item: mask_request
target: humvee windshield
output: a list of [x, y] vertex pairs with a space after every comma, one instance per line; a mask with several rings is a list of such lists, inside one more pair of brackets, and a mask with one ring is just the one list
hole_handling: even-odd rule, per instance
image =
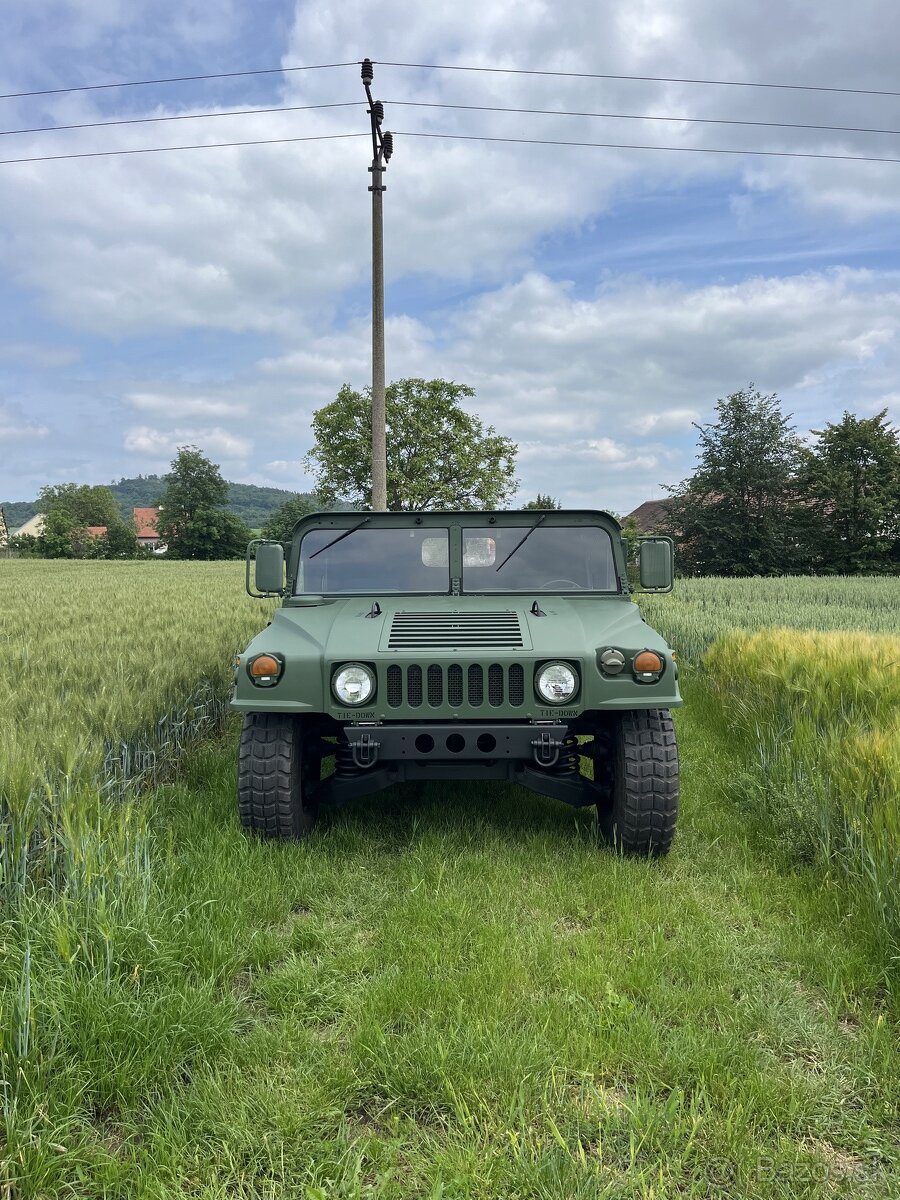
[[310, 530], [302, 540], [296, 594], [385, 593], [450, 593], [449, 551], [449, 531], [437, 528], [361, 528], [335, 542], [336, 529]]
[[[618, 592], [619, 585], [609, 532], [594, 525], [566, 526], [523, 524], [475, 526], [452, 530], [457, 560], [460, 535], [463, 541], [462, 591], [467, 593], [552, 591], [561, 592]], [[311, 529], [303, 538], [295, 594], [410, 593], [449, 594], [451, 587], [450, 564], [451, 530], [438, 528], [375, 528], [344, 531], [343, 537], [336, 529]]]
[[[516, 526], [494, 526], [463, 529], [464, 549], [462, 589], [466, 592], [497, 592], [547, 590], [562, 592], [585, 590], [611, 592], [619, 591], [610, 536], [605, 529], [588, 525], [565, 527], [554, 525], [533, 526], [524, 523]], [[491, 548], [486, 556], [482, 551], [485, 541]], [[480, 553], [472, 554], [469, 546], [477, 547]]]

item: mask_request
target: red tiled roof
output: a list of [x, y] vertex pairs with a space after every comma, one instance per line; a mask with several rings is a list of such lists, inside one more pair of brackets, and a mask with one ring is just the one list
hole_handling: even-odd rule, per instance
[[134, 507], [133, 514], [136, 531], [136, 535], [139, 539], [144, 538], [158, 538], [157, 521], [160, 509], [153, 507]]
[[107, 535], [107, 526], [93, 526], [91, 527], [85, 527], [85, 531], [90, 537], [97, 538]]

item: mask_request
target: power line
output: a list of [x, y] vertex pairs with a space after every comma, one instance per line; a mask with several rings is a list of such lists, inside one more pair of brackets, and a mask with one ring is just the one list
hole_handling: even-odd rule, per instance
[[[532, 115], [551, 115], [569, 117], [652, 121], [687, 124], [708, 124], [793, 129], [813, 131], [862, 133], [900, 135], [900, 130], [869, 127], [854, 127], [785, 122], [671, 116], [565, 110], [551, 110], [515, 107], [390, 100], [384, 103], [397, 106]], [[207, 112], [192, 112], [163, 116], [106, 120], [73, 124], [40, 126], [0, 131], [0, 137], [24, 134], [78, 130], [115, 126], [150, 124], [223, 117], [321, 110], [334, 108], [357, 107], [362, 101], [349, 101], [309, 105], [268, 107]]]
[[122, 81], [90, 85], [84, 85], [1, 94], [0, 99], [11, 99], [128, 87], [159, 85], [172, 83], [215, 80], [334, 68], [360, 65], [358, 60], [351, 62], [331, 63], [261, 69], [154, 79]]
[[363, 106], [361, 101], [345, 102], [295, 106], [283, 106], [211, 112], [195, 112], [155, 117], [118, 119], [62, 125], [55, 125], [7, 130], [0, 130], [0, 137], [13, 135], [97, 128], [101, 127], [161, 123], [174, 121], [275, 113], [304, 111]]
[[[900, 91], [801, 84], [633, 75], [465, 65], [386, 62], [375, 61], [375, 65], [427, 70], [459, 71], [530, 76], [647, 82], [658, 82], [727, 87], [754, 88], [860, 95], [895, 97], [900, 96]], [[361, 60], [349, 62], [330, 63], [279, 67], [151, 79], [119, 81], [92, 85], [83, 85], [0, 94], [0, 99], [12, 99], [129, 87], [134, 87], [283, 74], [294, 72], [358, 66]]]
[[220, 143], [208, 143], [88, 152], [84, 152], [56, 155], [27, 157], [11, 159], [0, 159], [0, 165], [117, 156], [219, 148], [252, 146], [304, 142], [316, 142], [369, 136], [367, 131], [326, 135], [252, 140]]
[[851, 127], [783, 122], [665, 116], [638, 114], [536, 109], [526, 108], [392, 100], [384, 102], [397, 106], [468, 110], [472, 111], [615, 119], [657, 121], [690, 124], [714, 124], [838, 132], [868, 133], [900, 135], [900, 130], [863, 127]]
[[462, 71], [486, 73], [625, 81], [642, 81], [732, 87], [777, 89], [895, 97], [900, 95], [900, 91], [848, 88], [814, 85], [705, 79], [591, 73], [496, 67], [392, 62], [379, 62], [378, 65], [395, 67], [434, 70]]
[[863, 162], [900, 163], [900, 158], [832, 154], [805, 152], [753, 150], [635, 144], [605, 143], [543, 139], [537, 139], [406, 131], [395, 130], [395, 136], [488, 142], [637, 150], [653, 150], [707, 154], [766, 156]]
[[[742, 156], [756, 156], [880, 163], [900, 163], [900, 158], [787, 151], [776, 151], [612, 143], [605, 143], [552, 139], [537, 139], [454, 134], [414, 131], [394, 131], [395, 136], [500, 143], [680, 152]], [[0, 160], [0, 165], [157, 153], [175, 151], [323, 141], [369, 136], [368, 131], [337, 134], [225, 142], [153, 147], [37, 156]]]

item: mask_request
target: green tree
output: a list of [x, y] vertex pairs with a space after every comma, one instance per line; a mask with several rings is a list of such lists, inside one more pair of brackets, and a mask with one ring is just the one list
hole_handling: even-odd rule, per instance
[[[405, 510], [497, 508], [515, 491], [517, 482], [514, 476], [517, 446], [462, 408], [461, 399], [474, 396], [473, 388], [449, 381], [408, 378], [391, 383], [386, 390], [387, 458], [387, 495], [389, 510]], [[371, 506], [371, 394], [368, 388], [361, 393], [344, 384], [335, 400], [315, 413], [312, 424], [315, 442], [305, 461], [315, 476], [318, 496], [329, 506], [342, 498], [364, 509]]]
[[900, 570], [897, 550], [900, 539], [900, 435], [888, 422], [886, 408], [871, 418], [860, 418], [845, 411], [841, 421], [812, 432], [816, 439], [806, 460], [806, 480], [811, 502], [811, 534], [818, 569], [844, 574]]
[[538, 493], [535, 499], [529, 501], [522, 506], [522, 510], [560, 510], [562, 507], [558, 500], [551, 496]]
[[676, 540], [683, 570], [693, 573], [738, 576], [779, 574], [803, 569], [802, 541], [803, 507], [799, 502], [799, 473], [803, 455], [802, 445], [774, 395], [763, 395], [752, 385], [716, 402], [717, 421], [705, 426], [695, 425], [699, 432], [698, 467], [692, 476], [668, 490], [673, 494], [666, 528]]
[[48, 485], [41, 489], [38, 500], [39, 510], [44, 513], [44, 527], [38, 539], [40, 555], [50, 558], [77, 557], [98, 557], [102, 550], [98, 538], [85, 532], [89, 527], [105, 527], [110, 530], [124, 525], [114, 497], [107, 487], [66, 483], [57, 485]]
[[297, 522], [310, 513], [318, 511], [318, 506], [312, 498], [304, 495], [298, 495], [286, 501], [274, 512], [270, 516], [261, 531], [261, 537], [275, 541], [279, 541], [286, 545], [291, 541], [293, 529]]
[[196, 446], [179, 447], [166, 477], [158, 526], [161, 539], [167, 544], [167, 557], [179, 559], [210, 560], [242, 557], [251, 531], [240, 518], [225, 510], [228, 497], [228, 483], [222, 478], [218, 465], [205, 458]]

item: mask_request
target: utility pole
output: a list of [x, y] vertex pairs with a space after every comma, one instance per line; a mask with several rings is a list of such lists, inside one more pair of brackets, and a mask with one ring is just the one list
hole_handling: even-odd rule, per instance
[[384, 117], [384, 105], [379, 101], [373, 101], [371, 90], [374, 74], [372, 61], [367, 58], [362, 62], [361, 75], [369, 107], [372, 140], [373, 160], [369, 169], [372, 179], [369, 189], [372, 195], [372, 510], [387, 511], [384, 322], [383, 223], [383, 174], [392, 155], [394, 141], [390, 132], [382, 132], [381, 127]]

